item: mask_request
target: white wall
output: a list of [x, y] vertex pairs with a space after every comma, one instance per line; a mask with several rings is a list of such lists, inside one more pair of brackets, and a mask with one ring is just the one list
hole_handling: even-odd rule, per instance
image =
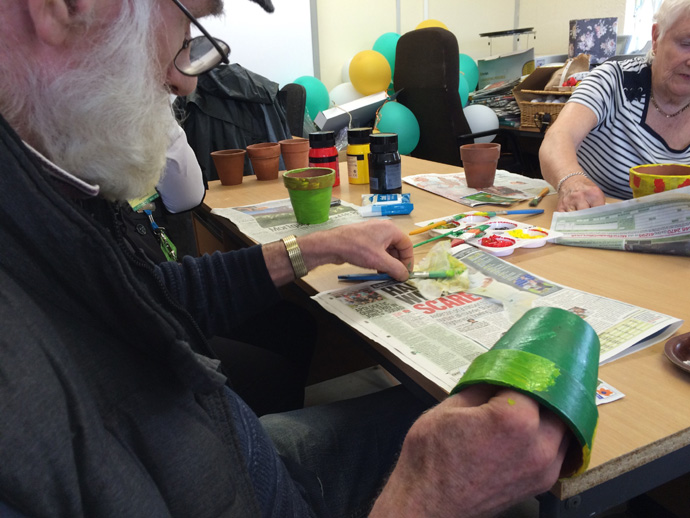
[[244, 0], [225, 0], [225, 16], [217, 18], [203, 18], [202, 23], [211, 35], [228, 43], [231, 48], [230, 61], [241, 65], [278, 83], [282, 86], [303, 75], [314, 75], [310, 6], [310, 0], [276, 0], [274, 4], [276, 8], [274, 13], [268, 14], [257, 4]]
[[[329, 90], [343, 82], [343, 69], [356, 53], [371, 48], [378, 37], [387, 32], [409, 32], [425, 19], [425, 5], [430, 18], [442, 21], [457, 37], [460, 51], [476, 59], [513, 51], [513, 37], [495, 38], [490, 52], [489, 39], [480, 37], [479, 33], [492, 32], [515, 28], [534, 27], [536, 38], [523, 36], [517, 46], [518, 50], [534, 46], [535, 56], [567, 53], [568, 44], [568, 23], [569, 19], [618, 16], [620, 34], [632, 34], [632, 12], [638, 0], [578, 0], [574, 2], [557, 0], [273, 0], [276, 10], [271, 14], [265, 13], [259, 6], [247, 0], [226, 0], [226, 16], [221, 19], [204, 19], [204, 23], [212, 34], [226, 41], [232, 48], [231, 61], [236, 62], [283, 85], [303, 75], [314, 75], [322, 80]], [[318, 27], [316, 55], [319, 61], [319, 70], [314, 70], [310, 5], [315, 5]]]
[[[619, 18], [619, 33], [624, 34], [627, 0], [578, 0], [574, 3], [557, 0], [427, 0], [428, 18], [439, 20], [445, 24], [458, 40], [460, 51], [476, 59], [513, 51], [513, 37], [495, 38], [490, 52], [488, 38], [482, 38], [478, 34], [525, 27], [534, 27], [536, 38], [530, 37], [528, 42], [522, 40], [518, 45], [518, 50], [523, 50], [527, 44], [535, 49], [535, 56], [567, 53], [569, 19], [614, 16]], [[342, 69], [347, 60], [361, 50], [371, 49], [377, 38], [386, 32], [396, 32], [396, 6], [400, 1], [400, 34], [412, 30], [424, 19], [425, 0], [317, 0], [319, 31], [320, 77], [329, 90], [342, 82]], [[293, 0], [274, 0], [277, 11], [284, 3]]]

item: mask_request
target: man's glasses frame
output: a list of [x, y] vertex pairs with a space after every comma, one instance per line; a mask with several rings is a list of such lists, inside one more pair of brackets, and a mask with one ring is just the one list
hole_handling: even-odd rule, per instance
[[[211, 36], [205, 28], [201, 24], [186, 8], [179, 0], [172, 0], [191, 22], [203, 35], [193, 38], [184, 40], [182, 47], [175, 56], [174, 63], [178, 71], [184, 75], [194, 77], [209, 71], [217, 66], [221, 62], [226, 64], [230, 63], [228, 57], [231, 48], [224, 42]], [[195, 47], [206, 44], [210, 42], [218, 53], [217, 59], [211, 61], [203, 67], [199, 67], [185, 66], [179, 59], [188, 48], [191, 56]]]

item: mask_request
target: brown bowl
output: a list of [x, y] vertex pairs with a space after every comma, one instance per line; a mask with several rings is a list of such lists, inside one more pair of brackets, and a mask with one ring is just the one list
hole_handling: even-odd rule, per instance
[[690, 332], [673, 337], [666, 342], [665, 347], [665, 356], [675, 365], [686, 372], [690, 372]]

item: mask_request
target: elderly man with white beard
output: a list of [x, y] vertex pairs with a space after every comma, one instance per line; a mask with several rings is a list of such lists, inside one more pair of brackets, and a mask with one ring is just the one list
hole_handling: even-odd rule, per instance
[[[425, 408], [401, 388], [350, 401], [258, 419], [226, 385], [204, 337], [226, 329], [278, 297], [278, 288], [322, 264], [347, 262], [407, 279], [413, 260], [411, 241], [390, 222], [377, 221], [228, 253], [153, 265], [127, 246], [118, 223], [117, 203], [143, 194], [157, 184], [164, 165], [170, 119], [167, 95], [227, 58], [227, 46], [205, 34], [190, 40], [190, 23], [223, 10], [221, 0], [216, 0], [85, 0], [0, 0], [0, 326], [0, 516], [98, 516], [219, 516], [489, 516], [523, 498], [548, 489], [559, 474], [568, 443], [562, 422], [517, 392], [477, 385], [419, 415]], [[270, 10], [270, 1], [255, 0]]]

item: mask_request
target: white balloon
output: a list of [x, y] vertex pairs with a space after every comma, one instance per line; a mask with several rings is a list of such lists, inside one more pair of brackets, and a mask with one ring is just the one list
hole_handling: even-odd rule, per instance
[[349, 70], [352, 59], [355, 56], [351, 56], [343, 65], [341, 73], [343, 83], [348, 82], [350, 81], [349, 73]]
[[[499, 126], [499, 119], [495, 112], [487, 106], [478, 104], [474, 104], [463, 108], [463, 111], [472, 133], [476, 133], [486, 131], [497, 129]], [[475, 143], [487, 143], [492, 141], [495, 137], [495, 135], [485, 137], [475, 138]]]
[[363, 94], [359, 93], [349, 81], [345, 83], [342, 83], [336, 86], [329, 92], [330, 100], [330, 107], [338, 106], [363, 97]]

